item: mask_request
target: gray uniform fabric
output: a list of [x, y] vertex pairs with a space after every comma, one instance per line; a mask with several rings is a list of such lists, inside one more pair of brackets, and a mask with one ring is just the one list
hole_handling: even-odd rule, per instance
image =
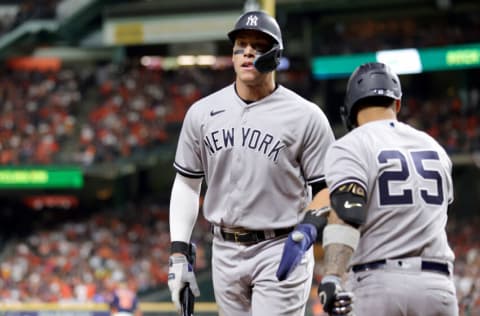
[[298, 266], [286, 280], [279, 282], [276, 277], [276, 273], [286, 238], [278, 238], [247, 246], [223, 240], [217, 231], [213, 240], [212, 263], [214, 267], [212, 272], [216, 301], [219, 308], [219, 314], [227, 316], [264, 315], [305, 316], [305, 306], [311, 290], [314, 264], [313, 246], [306, 252]]
[[284, 87], [280, 86], [270, 95], [259, 101], [247, 104], [237, 96], [233, 84], [193, 104], [187, 113], [179, 139], [174, 165], [178, 172], [186, 176], [195, 177], [204, 177], [208, 187], [204, 202], [204, 214], [206, 219], [213, 224], [232, 227], [241, 227], [251, 229], [268, 229], [289, 227], [299, 223], [300, 211], [304, 209], [312, 198], [307, 184], [324, 181], [323, 161], [326, 149], [335, 140], [328, 121], [319, 107]]
[[218, 230], [220, 226], [258, 230], [270, 230], [295, 226], [302, 218], [302, 211], [311, 200], [312, 195], [308, 185], [325, 181], [323, 165], [326, 150], [335, 139], [327, 118], [318, 106], [306, 100], [284, 86], [278, 86], [272, 94], [258, 101], [247, 104], [236, 94], [234, 83], [200, 100], [191, 106], [186, 115], [179, 138], [174, 165], [178, 172], [187, 177], [204, 177], [207, 185], [203, 207], [204, 217], [216, 227], [212, 250], [212, 265], [215, 296], [222, 315], [303, 315], [311, 284], [314, 262], [312, 250], [306, 254], [294, 275], [286, 281], [278, 282], [276, 274], [286, 236], [267, 240], [251, 245], [246, 245], [224, 240]]
[[[351, 266], [387, 259], [402, 259], [388, 261], [384, 268], [350, 274], [350, 285], [356, 296], [354, 307], [355, 315], [387, 315], [391, 316], [404, 315], [457, 315], [456, 295], [452, 276], [454, 255], [448, 243], [445, 228], [447, 220], [448, 204], [453, 201], [453, 190], [451, 174], [452, 165], [450, 159], [442, 147], [430, 136], [403, 123], [392, 120], [382, 120], [368, 123], [355, 129], [334, 143], [328, 151], [325, 164], [327, 184], [332, 192], [342, 184], [354, 182], [362, 186], [367, 194], [367, 213], [366, 222], [360, 228], [361, 236], [359, 244], [351, 260]], [[449, 266], [450, 277], [437, 272], [425, 271], [420, 268], [422, 260], [445, 263]]]

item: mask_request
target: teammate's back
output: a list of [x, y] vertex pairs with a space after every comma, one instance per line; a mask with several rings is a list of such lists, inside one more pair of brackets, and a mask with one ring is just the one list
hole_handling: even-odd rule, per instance
[[[365, 223], [361, 228], [362, 238], [352, 259], [352, 264], [382, 259], [418, 256], [446, 261], [453, 261], [453, 253], [448, 244], [445, 234], [448, 204], [453, 200], [453, 192], [451, 174], [451, 162], [445, 151], [432, 137], [406, 124], [393, 120], [382, 120], [368, 123], [357, 128], [334, 144], [334, 148], [327, 157], [327, 161], [338, 161], [339, 157], [335, 155], [336, 149], [351, 153], [351, 161], [346, 164], [352, 168], [345, 170], [345, 163], [331, 164], [334, 170], [328, 172], [334, 180], [337, 173], [339, 181], [348, 175], [363, 182], [367, 190], [368, 202], [368, 211]], [[339, 183], [330, 188], [334, 191]], [[342, 169], [335, 170], [337, 164]]]
[[349, 133], [332, 144], [327, 152], [325, 163], [326, 180], [329, 187], [331, 203], [333, 210], [323, 236], [325, 276], [319, 287], [319, 295], [329, 315], [347, 315], [352, 307], [350, 296], [342, 292], [341, 276], [349, 271], [346, 287], [354, 293], [353, 309], [356, 316], [377, 315], [400, 316], [458, 316], [458, 305], [453, 277], [454, 255], [448, 243], [446, 229], [448, 205], [453, 201], [452, 163], [444, 149], [431, 137], [396, 119], [401, 107], [402, 92], [399, 78], [388, 65], [376, 62], [360, 65], [351, 75], [347, 84], [345, 103], [339, 110]]

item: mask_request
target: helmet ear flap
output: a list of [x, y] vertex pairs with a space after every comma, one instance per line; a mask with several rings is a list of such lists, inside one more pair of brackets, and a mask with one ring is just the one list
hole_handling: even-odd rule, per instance
[[281, 53], [281, 51], [278, 44], [275, 43], [272, 48], [267, 52], [261, 55], [257, 56], [254, 62], [254, 65], [256, 69], [260, 72], [265, 73], [273, 71], [277, 68], [280, 63]]
[[355, 126], [352, 123], [349, 117], [349, 114], [346, 106], [345, 105], [341, 105], [343, 106], [340, 106], [340, 113], [342, 121], [344, 125], [347, 129], [348, 131], [352, 130]]

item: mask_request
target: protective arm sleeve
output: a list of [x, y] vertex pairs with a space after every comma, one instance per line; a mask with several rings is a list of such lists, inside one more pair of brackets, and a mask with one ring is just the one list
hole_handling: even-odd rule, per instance
[[188, 178], [177, 173], [176, 177], [173, 184], [171, 193], [169, 217], [170, 233], [171, 241], [181, 241], [186, 243], [190, 242], [191, 235], [198, 216], [199, 208], [199, 200], [202, 181], [202, 178]]

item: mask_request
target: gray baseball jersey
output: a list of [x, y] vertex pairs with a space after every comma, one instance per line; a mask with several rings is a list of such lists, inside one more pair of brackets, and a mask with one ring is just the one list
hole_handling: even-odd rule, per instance
[[451, 173], [451, 161], [444, 149], [430, 136], [403, 123], [392, 120], [383, 120], [368, 123], [355, 129], [334, 143], [328, 150], [325, 163], [327, 184], [331, 192], [343, 184], [350, 182], [355, 182], [362, 186], [367, 193], [367, 203], [368, 211], [365, 224], [361, 226], [361, 239], [351, 261], [351, 265], [390, 258], [415, 257], [429, 258], [442, 261], [453, 262], [454, 255], [448, 243], [445, 228], [447, 220], [447, 206], [453, 199], [453, 191]]
[[[360, 227], [361, 235], [360, 241], [351, 261], [352, 267], [357, 267], [356, 272], [350, 272], [346, 288], [355, 294], [354, 313], [359, 316], [368, 315], [454, 316], [459, 314], [452, 274], [454, 255], [448, 244], [445, 229], [448, 205], [453, 199], [453, 192], [451, 174], [451, 161], [442, 147], [432, 138], [426, 134], [396, 120], [382, 120], [368, 123], [358, 127], [332, 145], [326, 154], [327, 184], [332, 192], [341, 185], [350, 182], [354, 182], [362, 186], [367, 194], [367, 213], [366, 222]], [[430, 270], [433, 261], [447, 268], [450, 276]], [[358, 264], [369, 264], [371, 268], [360, 269]], [[378, 270], [372, 262], [384, 262]], [[355, 208], [346, 201], [344, 207]], [[429, 262], [429, 268], [425, 263]]]
[[280, 86], [270, 95], [258, 101], [247, 104], [236, 94], [234, 83], [194, 103], [187, 112], [179, 138], [174, 165], [178, 172], [187, 177], [204, 177], [208, 188], [205, 197], [203, 208], [205, 218], [212, 223], [218, 225], [251, 229], [272, 229], [293, 226], [299, 222], [300, 212], [312, 200], [308, 184], [324, 181], [323, 161], [326, 149], [335, 139], [327, 118], [318, 106], [306, 100], [287, 88]]

